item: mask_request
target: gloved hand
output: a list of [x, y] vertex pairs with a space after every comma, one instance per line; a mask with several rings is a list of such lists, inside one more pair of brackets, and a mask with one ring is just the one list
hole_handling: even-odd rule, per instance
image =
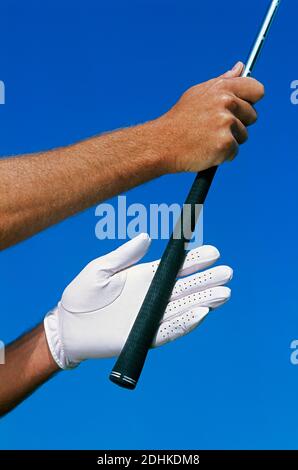
[[[46, 336], [51, 353], [59, 366], [64, 369], [73, 368], [85, 359], [117, 356], [124, 345], [158, 265], [159, 261], [135, 265], [146, 253], [149, 248], [151, 241], [147, 234], [141, 234], [116, 250], [90, 262], [65, 290], [57, 307], [48, 313], [44, 321]], [[205, 318], [209, 311], [225, 303], [230, 297], [230, 289], [222, 286], [232, 278], [232, 268], [221, 266], [199, 273], [193, 274], [213, 264], [220, 256], [218, 250], [211, 246], [203, 246], [189, 252], [179, 276], [187, 276], [177, 281], [167, 308], [152, 346], [159, 346], [186, 334], [194, 329]]]

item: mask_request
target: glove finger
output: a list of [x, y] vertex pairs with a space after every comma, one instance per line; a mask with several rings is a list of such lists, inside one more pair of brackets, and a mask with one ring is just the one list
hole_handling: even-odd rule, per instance
[[180, 299], [170, 302], [167, 307], [162, 321], [166, 321], [179, 315], [183, 314], [183, 313], [198, 307], [206, 307], [210, 309], [214, 309], [224, 304], [230, 299], [231, 295], [231, 290], [226, 287], [219, 286], [213, 288], [191, 294]]
[[[215, 263], [219, 259], [220, 255], [219, 251], [215, 247], [207, 245], [205, 245], [192, 250], [187, 254], [187, 255], [182, 267], [178, 274], [178, 277], [181, 277], [196, 273], [198, 271], [206, 268]], [[151, 263], [154, 272], [157, 270], [160, 260]]]
[[182, 267], [178, 274], [178, 277], [181, 277], [193, 274], [198, 271], [206, 268], [215, 263], [219, 259], [220, 255], [219, 251], [214, 246], [205, 245], [190, 251], [187, 255]]
[[144, 257], [147, 252], [149, 248], [151, 243], [151, 239], [147, 233], [142, 233], [121, 246], [117, 249], [105, 256], [99, 259], [102, 268], [107, 269], [114, 274], [127, 268], [135, 264]]
[[184, 336], [192, 331], [202, 322], [209, 312], [209, 308], [205, 307], [198, 307], [174, 318], [161, 324], [159, 328], [153, 343], [153, 347], [157, 347]]
[[198, 292], [218, 286], [222, 286], [231, 280], [233, 275], [233, 271], [230, 267], [226, 266], [220, 266], [189, 276], [177, 281], [173, 290], [170, 300], [171, 301], [177, 300], [193, 293]]

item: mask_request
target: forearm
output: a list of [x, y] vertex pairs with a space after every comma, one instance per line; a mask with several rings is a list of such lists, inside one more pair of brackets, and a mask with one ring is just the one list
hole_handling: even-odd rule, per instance
[[167, 153], [166, 132], [162, 132], [156, 120], [143, 125], [110, 133], [84, 141], [74, 145], [42, 153], [0, 160], [0, 250], [10, 246], [62, 220], [99, 202], [163, 174], [165, 170], [163, 164]]
[[239, 77], [244, 65], [239, 62], [233, 69], [222, 76], [191, 88], [180, 99], [175, 106], [160, 118], [142, 125], [122, 130], [90, 139], [72, 146], [38, 154], [0, 160], [0, 250], [20, 241], [67, 217], [107, 198], [166, 173], [187, 171], [198, 172], [222, 163], [235, 157], [239, 146], [245, 142], [248, 136], [246, 128], [256, 121], [257, 115], [252, 105], [256, 103], [264, 94], [264, 86], [250, 78]]
[[59, 368], [53, 359], [48, 347], [44, 331], [43, 325], [41, 324], [33, 330], [11, 344], [6, 351], [5, 365], [0, 365], [0, 417], [14, 408], [43, 383], [59, 370]]

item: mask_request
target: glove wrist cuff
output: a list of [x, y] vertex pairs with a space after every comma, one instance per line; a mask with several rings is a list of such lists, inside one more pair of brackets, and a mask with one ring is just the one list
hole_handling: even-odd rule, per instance
[[56, 307], [47, 314], [44, 320], [44, 325], [45, 333], [48, 345], [53, 358], [57, 364], [60, 368], [66, 370], [76, 368], [79, 364], [71, 362], [68, 358], [66, 354], [60, 334], [59, 315], [59, 307], [60, 306]]

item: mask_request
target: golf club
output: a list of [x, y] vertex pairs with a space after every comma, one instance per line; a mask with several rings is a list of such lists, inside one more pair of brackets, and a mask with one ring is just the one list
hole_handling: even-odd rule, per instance
[[[140, 310], [120, 355], [110, 375], [110, 380], [123, 387], [130, 389], [134, 389], [137, 383], [144, 365], [148, 351], [151, 346], [175, 284], [177, 276], [187, 254], [187, 243], [191, 240], [199, 215], [198, 206], [204, 203], [218, 167], [213, 167], [197, 175], [184, 205], [191, 209], [186, 211], [183, 207], [179, 220], [166, 248], [159, 265]], [[278, 8], [281, 0], [273, 0], [269, 8], [259, 33], [246, 63], [242, 76], [247, 77], [251, 75]], [[184, 227], [190, 227], [192, 234], [185, 235]]]

